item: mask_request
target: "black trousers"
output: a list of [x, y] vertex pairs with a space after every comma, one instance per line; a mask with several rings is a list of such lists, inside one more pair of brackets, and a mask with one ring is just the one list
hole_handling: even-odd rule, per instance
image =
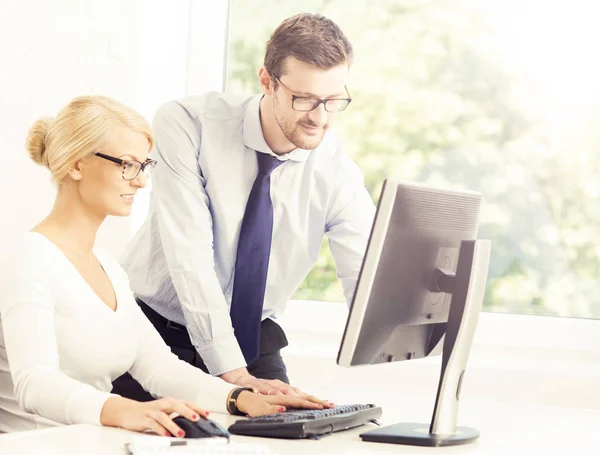
[[[266, 319], [261, 322], [260, 353], [259, 358], [247, 367], [250, 374], [260, 379], [278, 379], [289, 384], [286, 367], [280, 353], [281, 349], [289, 344], [282, 328], [271, 319]], [[157, 330], [165, 342], [180, 359], [208, 373], [206, 365], [192, 344], [185, 326], [170, 321], [160, 315], [139, 299], [135, 299], [146, 316]], [[144, 402], [156, 399], [142, 387], [128, 372], [114, 380], [112, 392], [128, 398]]]

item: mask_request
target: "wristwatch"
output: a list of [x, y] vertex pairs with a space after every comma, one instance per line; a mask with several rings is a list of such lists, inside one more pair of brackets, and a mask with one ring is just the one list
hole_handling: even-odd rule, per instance
[[229, 413], [233, 415], [244, 416], [247, 414], [242, 412], [241, 412], [237, 406], [237, 400], [240, 393], [244, 391], [248, 391], [255, 394], [259, 393], [254, 389], [249, 387], [241, 387], [233, 390], [230, 394], [227, 400], [227, 409]]

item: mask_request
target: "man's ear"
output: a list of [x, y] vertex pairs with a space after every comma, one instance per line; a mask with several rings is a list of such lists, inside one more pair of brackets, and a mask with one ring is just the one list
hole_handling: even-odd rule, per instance
[[270, 74], [266, 68], [266, 67], [262, 66], [258, 72], [258, 78], [262, 93], [266, 95], [273, 95], [274, 84]]
[[77, 181], [81, 180], [82, 176], [82, 163], [79, 159], [71, 166], [68, 172], [69, 175], [72, 180]]

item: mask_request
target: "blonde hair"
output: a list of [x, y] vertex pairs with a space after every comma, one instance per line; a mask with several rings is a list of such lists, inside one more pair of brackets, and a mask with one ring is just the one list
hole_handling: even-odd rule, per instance
[[100, 149], [108, 135], [117, 126], [124, 126], [144, 135], [148, 140], [150, 150], [153, 145], [151, 127], [141, 114], [126, 106], [109, 98], [101, 96], [84, 96], [75, 98], [61, 110], [55, 118], [45, 117], [41, 118], [34, 123], [30, 129], [26, 141], [26, 148], [31, 159], [35, 162], [46, 167], [51, 171], [54, 180], [57, 184], [63, 181], [74, 162], [92, 155]]

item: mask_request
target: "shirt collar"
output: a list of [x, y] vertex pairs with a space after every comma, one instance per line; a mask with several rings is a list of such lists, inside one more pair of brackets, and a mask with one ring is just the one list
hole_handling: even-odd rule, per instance
[[264, 137], [260, 120], [260, 101], [264, 95], [257, 95], [251, 99], [247, 106], [244, 118], [243, 133], [243, 138], [245, 146], [249, 148], [257, 151], [275, 156], [282, 161], [289, 160], [300, 162], [306, 161], [312, 151], [298, 148], [284, 155], [278, 155], [273, 152], [267, 144]]

